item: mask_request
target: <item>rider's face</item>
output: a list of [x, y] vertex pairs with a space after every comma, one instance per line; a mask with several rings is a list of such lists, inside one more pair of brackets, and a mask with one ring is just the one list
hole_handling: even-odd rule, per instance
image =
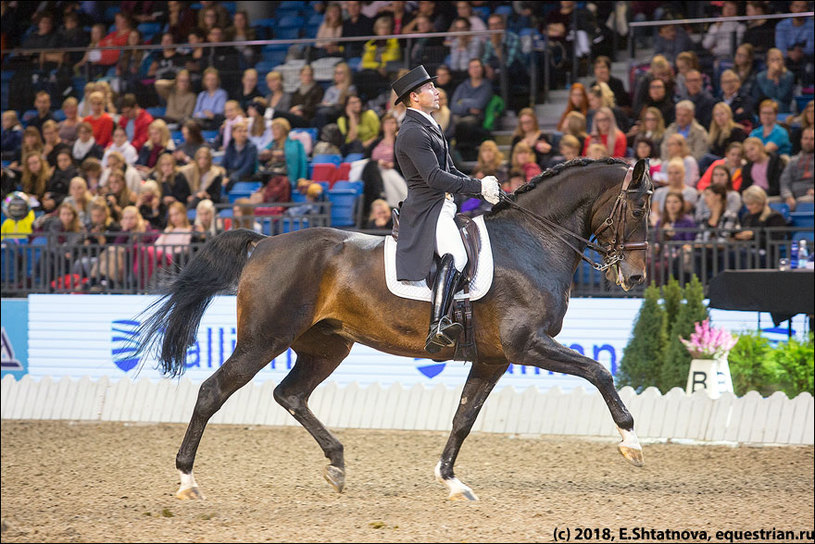
[[428, 82], [417, 90], [410, 94], [416, 94], [418, 97], [418, 107], [423, 111], [433, 111], [439, 109], [439, 92], [436, 88], [433, 82]]

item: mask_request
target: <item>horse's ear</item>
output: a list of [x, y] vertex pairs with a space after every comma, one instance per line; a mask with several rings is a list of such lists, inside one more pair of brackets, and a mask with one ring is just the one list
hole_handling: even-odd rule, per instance
[[640, 185], [644, 179], [646, 174], [648, 170], [648, 163], [647, 159], [639, 159], [636, 163], [632, 174], [632, 178], [631, 182], [630, 187], [636, 187]]

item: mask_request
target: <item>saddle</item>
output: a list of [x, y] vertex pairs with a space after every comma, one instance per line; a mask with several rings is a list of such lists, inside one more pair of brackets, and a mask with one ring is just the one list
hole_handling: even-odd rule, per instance
[[[481, 244], [478, 225], [468, 216], [461, 214], [456, 214], [455, 221], [464, 245], [468, 261], [461, 275], [461, 280], [455, 291], [469, 293], [469, 286], [477, 270]], [[477, 361], [477, 351], [474, 336], [474, 325], [472, 309], [472, 304], [469, 297], [461, 299], [453, 299], [451, 320], [462, 325], [464, 330], [457, 340], [453, 359], [461, 361]], [[434, 258], [425, 281], [429, 289], [433, 289], [434, 280], [442, 258], [434, 253]], [[399, 208], [392, 208], [393, 225], [391, 235], [394, 241], [398, 241], [399, 223]]]

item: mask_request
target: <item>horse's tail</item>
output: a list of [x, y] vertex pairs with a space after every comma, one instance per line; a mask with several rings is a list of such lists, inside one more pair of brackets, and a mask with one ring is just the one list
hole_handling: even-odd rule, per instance
[[184, 373], [187, 348], [195, 342], [200, 320], [215, 295], [234, 288], [248, 260], [251, 248], [266, 236], [247, 229], [236, 229], [219, 234], [203, 246], [170, 284], [168, 292], [145, 310], [141, 316], [151, 315], [139, 325], [136, 357], [151, 353], [159, 335], [164, 334], [158, 359], [163, 373], [174, 377]]

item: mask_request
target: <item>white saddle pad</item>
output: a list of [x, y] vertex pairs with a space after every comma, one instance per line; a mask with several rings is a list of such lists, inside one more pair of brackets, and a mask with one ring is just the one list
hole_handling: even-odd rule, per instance
[[[391, 293], [402, 298], [431, 302], [432, 293], [425, 281], [397, 281], [395, 259], [397, 242], [389, 234], [386, 238], [384, 252], [386, 284]], [[484, 296], [490, 289], [493, 277], [494, 264], [490, 241], [484, 221], [483, 216], [479, 216], [473, 219], [478, 224], [481, 246], [477, 269], [475, 274], [470, 283], [470, 291], [468, 295], [460, 291], [455, 295], [455, 299], [463, 299], [469, 296], [470, 300], [477, 300]]]

